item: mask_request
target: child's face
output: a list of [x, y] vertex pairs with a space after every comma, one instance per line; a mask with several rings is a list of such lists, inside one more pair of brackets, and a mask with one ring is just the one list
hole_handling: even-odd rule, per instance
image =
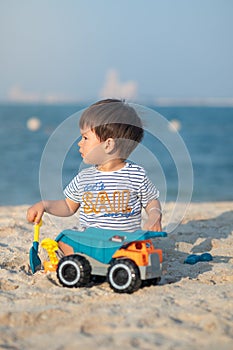
[[90, 129], [84, 130], [81, 129], [81, 132], [82, 138], [78, 145], [80, 147], [79, 151], [85, 163], [90, 164], [97, 164], [95, 165], [101, 164], [104, 160], [105, 153], [104, 151], [103, 142], [100, 141], [97, 137], [95, 133], [91, 130]]

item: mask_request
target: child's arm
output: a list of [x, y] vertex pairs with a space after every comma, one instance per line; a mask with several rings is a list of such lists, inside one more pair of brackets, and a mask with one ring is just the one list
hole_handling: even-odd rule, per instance
[[78, 209], [80, 205], [80, 204], [73, 201], [68, 198], [67, 198], [63, 200], [51, 200], [38, 202], [28, 209], [27, 214], [27, 220], [30, 222], [39, 223], [44, 213], [45, 212], [56, 216], [65, 217], [73, 215]]
[[152, 201], [148, 203], [145, 209], [148, 216], [148, 218], [144, 225], [143, 229], [145, 230], [156, 231], [162, 231], [161, 222], [162, 217], [162, 213], [160, 204], [159, 200], [152, 200]]

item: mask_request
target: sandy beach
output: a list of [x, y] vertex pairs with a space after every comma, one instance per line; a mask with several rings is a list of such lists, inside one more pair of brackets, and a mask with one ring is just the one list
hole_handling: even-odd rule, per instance
[[[145, 287], [132, 294], [117, 294], [112, 291], [107, 282], [92, 285], [88, 288], [71, 289], [60, 287], [55, 272], [31, 274], [29, 267], [29, 252], [33, 239], [33, 226], [27, 223], [25, 217], [28, 206], [0, 207], [0, 306], [0, 349], [18, 349], [22, 350], [33, 349], [67, 350], [86, 349], [169, 349], [173, 350], [200, 349], [232, 349], [233, 337], [233, 202], [218, 202], [214, 203], [192, 203], [180, 225], [166, 238], [159, 238], [154, 241], [156, 246], [163, 249], [164, 254], [163, 273], [161, 281], [157, 286]], [[71, 226], [71, 219], [60, 219], [55, 223], [45, 214], [41, 234], [41, 239], [46, 237], [55, 238], [61, 229]], [[194, 265], [184, 264], [184, 260], [190, 253], [200, 254], [208, 251], [214, 258], [209, 262], [199, 262]], [[172, 204], [167, 203], [163, 222], [165, 226]]]

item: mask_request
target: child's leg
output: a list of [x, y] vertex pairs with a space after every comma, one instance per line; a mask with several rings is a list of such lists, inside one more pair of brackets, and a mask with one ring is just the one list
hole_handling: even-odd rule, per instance
[[59, 248], [64, 254], [65, 255], [70, 255], [74, 254], [74, 251], [72, 247], [65, 243], [61, 241], [58, 242]]

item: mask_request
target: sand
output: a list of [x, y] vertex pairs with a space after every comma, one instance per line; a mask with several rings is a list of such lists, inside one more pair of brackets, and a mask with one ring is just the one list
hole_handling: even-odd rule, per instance
[[[166, 238], [155, 239], [156, 246], [162, 248], [164, 252], [163, 274], [160, 285], [142, 288], [133, 294], [115, 294], [106, 282], [85, 288], [71, 289], [60, 287], [55, 272], [31, 274], [29, 268], [29, 252], [33, 238], [33, 227], [24, 220], [27, 206], [7, 207], [0, 207], [0, 345], [0, 349], [55, 349], [59, 350], [88, 349], [180, 349], [233, 349], [233, 202], [220, 202], [216, 203], [192, 203], [180, 225]], [[61, 219], [60, 223], [51, 221], [50, 217], [45, 215], [41, 233], [41, 239], [47, 237], [53, 238], [57, 236], [60, 226], [69, 227], [70, 219]], [[212, 262], [200, 262], [194, 265], [184, 264], [184, 259], [191, 253], [199, 253], [210, 252], [214, 258]], [[172, 204], [167, 204], [164, 216], [164, 225]]]

